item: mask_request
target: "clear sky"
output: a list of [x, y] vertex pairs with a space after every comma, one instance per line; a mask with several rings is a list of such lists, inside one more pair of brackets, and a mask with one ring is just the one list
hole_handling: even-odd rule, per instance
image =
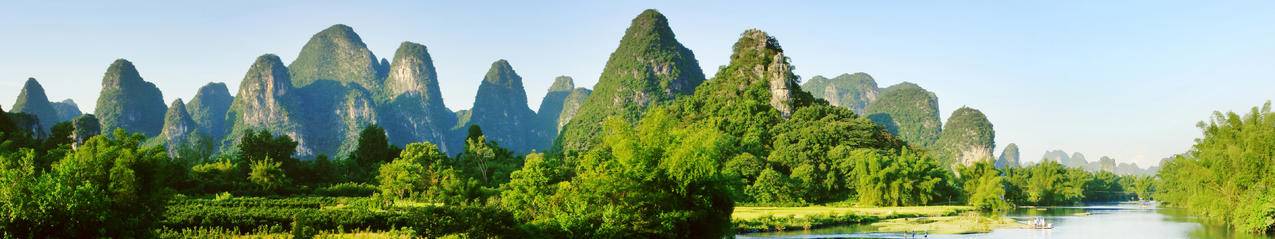
[[577, 86], [592, 87], [630, 20], [645, 8], [655, 8], [667, 15], [680, 42], [693, 50], [708, 76], [728, 60], [731, 45], [746, 28], [760, 28], [776, 36], [802, 77], [866, 71], [883, 87], [904, 81], [915, 82], [939, 95], [943, 118], [962, 105], [981, 109], [995, 125], [997, 148], [1017, 142], [1026, 161], [1037, 161], [1046, 149], [1084, 152], [1091, 160], [1104, 155], [1145, 166], [1173, 154], [1184, 152], [1200, 134], [1195, 125], [1216, 110], [1245, 110], [1275, 97], [1275, 1], [931, 1], [912, 2], [788, 1], [464, 1], [471, 3], [366, 1], [7, 1], [0, 6], [0, 104], [9, 109], [26, 77], [37, 77], [54, 101], [71, 97], [87, 112], [93, 111], [105, 67], [117, 57], [133, 60], [144, 78], [160, 86], [167, 101], [192, 98], [197, 88], [209, 82], [226, 82], [233, 94], [255, 56], [273, 52], [289, 63], [312, 34], [336, 23], [350, 24], [379, 57], [389, 58], [402, 40], [426, 44], [437, 66], [446, 103], [453, 110], [469, 108], [482, 77], [493, 60], [508, 59], [525, 81], [532, 110], [536, 108], [555, 75], [574, 76]]

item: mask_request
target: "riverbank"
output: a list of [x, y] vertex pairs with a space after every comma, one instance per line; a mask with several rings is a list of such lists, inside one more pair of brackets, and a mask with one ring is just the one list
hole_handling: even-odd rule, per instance
[[925, 206], [903, 207], [853, 207], [807, 206], [805, 207], [736, 207], [732, 215], [732, 221], [737, 233], [746, 233], [803, 230], [855, 224], [867, 224], [881, 232], [926, 232], [934, 234], [958, 234], [988, 232], [994, 229], [1019, 227], [1023, 226], [1011, 219], [987, 217], [977, 214], [971, 206]]

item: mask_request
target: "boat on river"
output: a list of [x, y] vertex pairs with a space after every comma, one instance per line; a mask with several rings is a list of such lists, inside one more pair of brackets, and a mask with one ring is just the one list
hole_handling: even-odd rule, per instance
[[1050, 223], [1046, 222], [1043, 218], [1038, 216], [1039, 217], [1036, 217], [1034, 221], [1028, 225], [1031, 229], [1052, 229], [1053, 225]]

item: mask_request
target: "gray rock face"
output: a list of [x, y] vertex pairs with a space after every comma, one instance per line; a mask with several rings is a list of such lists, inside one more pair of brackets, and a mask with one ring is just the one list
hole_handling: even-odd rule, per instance
[[112, 63], [103, 77], [101, 93], [99, 96], [95, 113], [102, 125], [101, 129], [105, 132], [110, 132], [119, 127], [130, 132], [141, 133], [148, 136], [154, 136], [159, 134], [163, 126], [163, 118], [167, 109], [164, 103], [162, 93], [154, 84], [146, 81], [142, 78], [132, 63], [121, 58]]
[[381, 127], [385, 128], [391, 143], [400, 146], [413, 142], [427, 141], [436, 144], [445, 152], [450, 153], [457, 152], [464, 144], [452, 138], [450, 130], [456, 123], [456, 117], [444, 104], [433, 62], [425, 46], [410, 42], [403, 42], [397, 50], [392, 63], [388, 63], [388, 74], [385, 85], [385, 91], [389, 98], [387, 102], [380, 106], [380, 114], [383, 118]]
[[299, 145], [309, 145], [294, 114], [290, 109], [292, 105], [291, 98], [293, 94], [291, 79], [287, 69], [279, 58], [271, 53], [258, 57], [241, 82], [237, 95], [233, 98], [233, 102], [226, 116], [227, 123], [232, 126], [230, 136], [225, 138], [225, 146], [232, 146], [246, 130], [265, 129], [277, 134], [287, 135], [297, 141]]
[[832, 105], [850, 108], [857, 114], [863, 115], [868, 104], [876, 100], [878, 96], [879, 88], [872, 76], [865, 73], [860, 72], [852, 74], [842, 74], [832, 79], [828, 79], [821, 76], [815, 76], [803, 84], [802, 88], [806, 90], [816, 97], [826, 100]]
[[1021, 167], [1021, 160], [1019, 148], [1016, 144], [1012, 143], [1005, 147], [995, 163], [996, 168], [1014, 168]]
[[534, 122], [535, 114], [527, 105], [526, 95], [521, 79], [506, 60], [499, 60], [494, 62], [480, 85], [474, 101], [469, 124], [474, 125], [479, 125], [487, 139], [518, 153], [526, 153], [538, 146], [533, 133], [537, 126]]
[[25, 83], [14, 105], [10, 112], [23, 113], [36, 117], [40, 126], [37, 130], [41, 131], [42, 134], [48, 134], [51, 127], [61, 121], [61, 117], [53, 106], [49, 101], [44, 89], [35, 78], [29, 78]]
[[[766, 66], [765, 69], [756, 69], [763, 73], [769, 81], [769, 86], [771, 97], [769, 104], [781, 113], [784, 118], [789, 117], [795, 109], [792, 91], [796, 90], [796, 76], [791, 73], [791, 67], [787, 62], [782, 52], [775, 55], [771, 65]], [[755, 31], [763, 37], [765, 37], [765, 32]], [[770, 41], [761, 41], [765, 43]]]
[[585, 88], [575, 88], [563, 100], [562, 110], [557, 119], [555, 131], [557, 132], [561, 132], [567, 123], [571, 121], [582, 106], [592, 93], [592, 90]]

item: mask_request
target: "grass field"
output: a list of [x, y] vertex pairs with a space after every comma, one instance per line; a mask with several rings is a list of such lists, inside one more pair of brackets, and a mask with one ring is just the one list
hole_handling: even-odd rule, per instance
[[852, 214], [864, 216], [873, 216], [880, 217], [884, 219], [897, 218], [896, 216], [934, 216], [953, 215], [960, 212], [972, 210], [972, 207], [966, 206], [923, 206], [901, 207], [846, 207], [824, 206], [808, 206], [804, 207], [736, 207], [733, 212], [732, 219], [737, 220], [745, 220], [766, 217], [795, 217], [800, 218], [815, 215], [838, 214]]
[[998, 228], [1020, 227], [1021, 225], [1009, 219], [983, 216], [973, 211], [973, 207], [963, 206], [924, 206], [902, 207], [849, 207], [827, 206], [807, 206], [803, 207], [736, 207], [732, 215], [732, 220], [738, 233], [771, 231], [806, 230], [817, 228], [853, 224], [869, 224], [881, 232], [927, 232], [935, 234], [959, 234], [985, 232]]

